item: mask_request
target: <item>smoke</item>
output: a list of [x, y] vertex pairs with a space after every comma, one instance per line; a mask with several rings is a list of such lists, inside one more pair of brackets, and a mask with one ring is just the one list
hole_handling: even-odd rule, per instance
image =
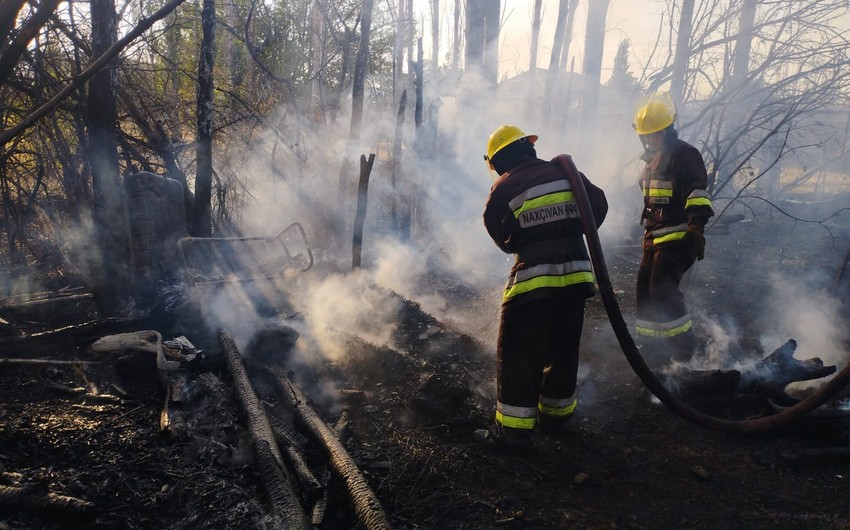
[[[831, 284], [825, 276], [813, 269], [806, 275], [789, 276], [785, 271], [772, 270], [763, 262], [764, 294], [758, 305], [745, 312], [709, 313], [699, 300], [690, 299], [699, 307], [691, 311], [692, 316], [707, 337], [702, 353], [687, 366], [688, 370], [736, 369], [752, 373], [758, 361], [793, 339], [798, 343], [793, 356], [800, 360], [820, 358], [825, 366], [835, 366], [838, 372], [848, 363], [845, 345], [850, 337], [850, 332], [841, 316], [841, 303], [824, 286]], [[826, 379], [792, 383], [786, 390], [792, 393], [819, 387]], [[748, 293], [739, 291], [747, 300], [758, 299], [757, 291]], [[746, 343], [758, 342], [758, 351], [745, 351]], [[740, 280], [756, 269], [740, 270]], [[755, 330], [757, 335], [748, 337]], [[771, 374], [761, 374], [767, 378]]]
[[739, 345], [741, 338], [739, 327], [735, 319], [727, 315], [712, 316], [703, 311], [696, 310], [692, 315], [700, 324], [708, 336], [702, 352], [691, 363], [691, 368], [706, 370], [723, 368], [734, 364], [741, 355]]
[[331, 357], [344, 353], [333, 349], [333, 341], [323, 339], [325, 331], [336, 329], [354, 334], [379, 345], [392, 344], [391, 337], [396, 325], [398, 312], [400, 308], [398, 299], [385, 291], [375, 289], [367, 274], [354, 272], [349, 274], [332, 276], [310, 290], [310, 295], [305, 305], [305, 312], [317, 341]]
[[767, 322], [775, 322], [775, 326], [765, 326], [766, 332], [761, 339], [766, 351], [771, 351], [790, 338], [796, 339], [799, 344], [794, 356], [799, 359], [821, 358], [825, 365], [836, 365], [840, 371], [847, 362], [844, 345], [850, 337], [850, 333], [845, 322], [840, 318], [839, 301], [823, 290], [817, 288], [817, 278], [790, 277], [781, 273], [773, 273], [770, 278], [774, 288], [768, 300]]

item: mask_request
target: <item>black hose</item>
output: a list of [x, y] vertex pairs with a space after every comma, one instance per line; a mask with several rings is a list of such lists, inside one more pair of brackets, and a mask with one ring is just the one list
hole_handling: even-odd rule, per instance
[[614, 332], [629, 364], [641, 380], [662, 403], [685, 419], [705, 428], [739, 434], [760, 434], [787, 425], [827, 402], [850, 382], [850, 364], [812, 395], [780, 413], [756, 419], [738, 420], [729, 420], [707, 415], [689, 406], [669, 392], [648, 367], [639, 352], [625, 322], [616, 299], [607, 269], [588, 196], [579, 172], [569, 155], [561, 155], [555, 158], [565, 172], [573, 190], [579, 210], [586, 239], [600, 294]]

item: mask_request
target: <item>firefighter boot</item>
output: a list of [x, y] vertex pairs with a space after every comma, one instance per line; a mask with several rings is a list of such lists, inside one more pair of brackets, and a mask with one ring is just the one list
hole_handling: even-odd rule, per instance
[[500, 451], [509, 452], [519, 452], [531, 450], [533, 445], [532, 430], [524, 429], [518, 429], [505, 427], [498, 423], [493, 423], [486, 429], [481, 429], [474, 431], [473, 437], [476, 442], [488, 448]]
[[674, 337], [671, 341], [671, 360], [677, 362], [688, 365], [698, 351], [698, 341], [693, 329]]
[[572, 413], [564, 416], [556, 416], [545, 414], [540, 414], [538, 424], [538, 426], [543, 433], [547, 435], [556, 435], [564, 433], [569, 422], [572, 417]]

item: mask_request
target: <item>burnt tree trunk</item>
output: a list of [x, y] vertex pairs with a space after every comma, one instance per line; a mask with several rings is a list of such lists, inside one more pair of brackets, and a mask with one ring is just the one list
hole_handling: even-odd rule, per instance
[[692, 25], [692, 17], [694, 6], [694, 0], [683, 0], [680, 16], [674, 61], [670, 93], [676, 109], [680, 109], [684, 96], [684, 89], [687, 72], [687, 68], [690, 56], [690, 40]]
[[[116, 314], [128, 294], [123, 290], [129, 283], [127, 275], [129, 256], [127, 219], [120, 180], [116, 137], [117, 109], [115, 96], [116, 74], [114, 62], [110, 62], [89, 81], [88, 106], [89, 131], [88, 152], [92, 172], [94, 237], [98, 251], [93, 264], [93, 289], [101, 311], [107, 316]], [[92, 56], [97, 57], [103, 55], [116, 43], [117, 37], [116, 29], [117, 17], [113, 0], [94, 0], [90, 3], [92, 22]]]
[[500, 0], [483, 0], [484, 30], [484, 39], [483, 62], [481, 66], [481, 70], [485, 80], [494, 88], [498, 82], [498, 48], [500, 25], [501, 4]]
[[197, 110], [196, 174], [192, 234], [198, 237], [208, 237], [212, 235], [211, 199], [212, 185], [212, 135], [213, 89], [214, 36], [215, 22], [215, 0], [204, 0], [202, 10], [202, 38], [198, 70]]
[[533, 72], [537, 67], [540, 31], [542, 14], [542, 0], [534, 0], [532, 19], [532, 26], [531, 37], [530, 54], [529, 71]]
[[402, 147], [403, 128], [405, 120], [405, 114], [407, 98], [407, 91], [405, 90], [401, 95], [397, 117], [393, 149], [393, 153], [391, 173], [391, 190], [393, 194], [391, 204], [391, 225], [394, 233], [399, 234], [401, 222], [400, 218], [401, 211], [399, 191], [402, 187], [400, 184], [400, 167]]
[[288, 376], [280, 371], [272, 369], [277, 377], [276, 381], [285, 399], [293, 409], [315, 439], [321, 443], [330, 460], [332, 468], [343, 480], [352, 500], [359, 523], [368, 530], [382, 530], [391, 528], [383, 508], [356, 463], [333, 431], [328, 427], [311, 406], [307, 398]]
[[460, 57], [459, 50], [461, 49], [462, 39], [461, 21], [462, 2], [465, 0], [454, 0], [453, 21], [453, 25], [451, 65], [454, 71], [458, 71], [460, 68]]
[[27, 4], [26, 0], [4, 0], [0, 2], [0, 43], [4, 43], [9, 34], [13, 28], [19, 12]]
[[394, 37], [393, 64], [393, 102], [397, 102], [400, 94], [403, 89], [402, 74], [404, 55], [405, 14], [406, 0], [399, 0], [398, 5], [396, 25]]
[[605, 37], [606, 17], [610, 0], [596, 0], [589, 2], [585, 44], [585, 55], [583, 63], [584, 88], [582, 98], [580, 117], [580, 125], [587, 138], [592, 138], [596, 132], [596, 121], [604, 43]]
[[[20, 57], [26, 52], [32, 41], [38, 34], [43, 25], [50, 20], [62, 0], [47, 0], [39, 3], [35, 13], [31, 16], [8, 44], [0, 56], [0, 85], [11, 76]], [[12, 2], [4, 2], [10, 5], [8, 7], [0, 6], [0, 13], [5, 14], [14, 12], [21, 7]], [[4, 21], [0, 23], [0, 33], [4, 30], [7, 23]], [[16, 18], [13, 16], [11, 20], [12, 25]], [[1, 39], [0, 45], [5, 44]]]
[[240, 353], [233, 339], [226, 332], [220, 331], [219, 338], [225, 353], [228, 367], [241, 408], [246, 418], [251, 437], [258, 473], [272, 505], [274, 513], [282, 519], [287, 529], [306, 529], [311, 527], [298, 498], [292, 478], [289, 474], [275, 440], [272, 428], [251, 383]]
[[440, 20], [440, 0], [431, 0], [432, 18], [431, 22], [432, 40], [432, 72], [436, 76], [439, 68], [439, 60]]
[[679, 369], [670, 374], [669, 383], [674, 386], [678, 395], [687, 400], [726, 400], [740, 394], [755, 394], [771, 399], [782, 405], [791, 405], [796, 401], [785, 393], [784, 388], [791, 383], [822, 378], [835, 373], [836, 366], [825, 366], [820, 358], [798, 360], [793, 357], [797, 344], [795, 340], [789, 340], [770, 354], [757, 361], [738, 370], [697, 370]]
[[415, 103], [414, 104], [414, 117], [415, 131], [418, 133], [422, 125], [422, 121], [424, 102], [424, 57], [422, 44], [422, 40], [420, 37], [417, 42], [417, 61], [411, 61], [411, 68], [414, 74]]
[[352, 87], [352, 107], [348, 145], [340, 170], [338, 190], [338, 204], [340, 213], [337, 218], [337, 241], [342, 242], [345, 231], [347, 215], [350, 210], [350, 201], [348, 200], [349, 176], [351, 169], [351, 163], [350, 158], [360, 137], [364, 107], [364, 97], [365, 81], [367, 73], [373, 0], [363, 0], [361, 14], [361, 35], [354, 68]]
[[361, 155], [360, 164], [360, 176], [357, 199], [357, 208], [354, 223], [352, 253], [352, 265], [354, 269], [359, 268], [361, 264], [361, 260], [363, 233], [363, 227], [366, 215], [368, 192], [368, 185], [373, 163], [375, 158], [375, 154], [370, 154], [367, 160], [365, 155]]
[[560, 76], [560, 71], [558, 67], [560, 60], [560, 53], [563, 47], [563, 41], [565, 34], [567, 15], [571, 8], [569, 0], [560, 0], [551, 55], [545, 83], [543, 101], [542, 116], [544, 125], [547, 125], [550, 121], [553, 110], [552, 103], [553, 95], [556, 90]]
[[[574, 23], [578, 0], [572, 2], [568, 13], [567, 18], [563, 41], [563, 47], [560, 56], [560, 60], [558, 66], [559, 70], [563, 72], [567, 72], [567, 65], [569, 58], [570, 48]], [[569, 72], [573, 72], [572, 63]]]
[[364, 93], [365, 81], [367, 73], [369, 50], [369, 42], [371, 30], [371, 23], [373, 4], [373, 0], [363, 0], [362, 4], [361, 21], [361, 35], [354, 70], [352, 92], [352, 111], [349, 135], [349, 140], [355, 140], [359, 139], [362, 121], [364, 102]]

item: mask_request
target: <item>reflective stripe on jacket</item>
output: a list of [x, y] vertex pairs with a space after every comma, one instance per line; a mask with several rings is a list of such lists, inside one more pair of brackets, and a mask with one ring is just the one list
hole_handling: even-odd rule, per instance
[[507, 301], [516, 296], [542, 287], [565, 287], [581, 283], [594, 283], [594, 278], [590, 260], [576, 260], [569, 262], [543, 264], [518, 270], [509, 278], [502, 300]]
[[698, 150], [686, 142], [677, 139], [664, 145], [660, 152], [644, 156], [647, 163], [641, 178], [641, 187], [644, 198], [645, 213], [642, 217], [645, 230], [645, 244], [658, 245], [680, 244], [686, 233], [689, 225], [698, 226], [701, 230], [713, 214], [711, 196], [706, 190], [707, 184], [707, 176], [703, 159]]
[[[538, 297], [562, 295], [568, 293], [586, 297], [594, 294], [594, 278], [586, 247], [582, 238], [583, 233], [580, 216], [573, 191], [563, 171], [557, 163], [536, 159], [529, 159], [500, 176], [492, 187], [484, 212], [484, 224], [493, 241], [505, 252], [517, 255], [517, 260], [512, 269], [503, 294], [503, 304], [515, 304]], [[603, 221], [608, 207], [603, 192], [592, 184], [582, 175], [597, 225]]]

